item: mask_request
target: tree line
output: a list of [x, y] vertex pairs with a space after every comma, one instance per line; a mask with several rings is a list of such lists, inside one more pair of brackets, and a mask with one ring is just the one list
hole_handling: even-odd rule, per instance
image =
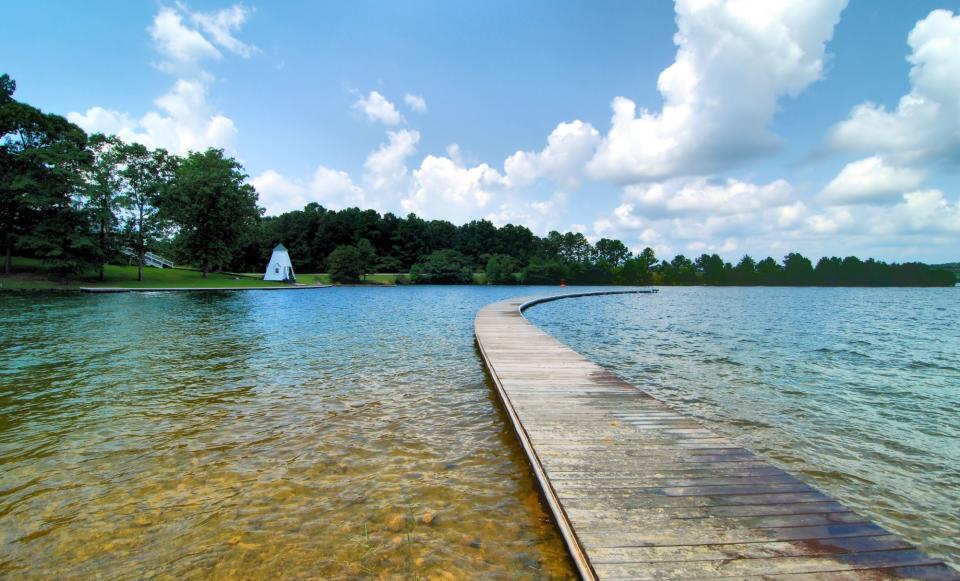
[[681, 255], [661, 261], [650, 247], [636, 254], [619, 240], [603, 238], [592, 244], [582, 233], [553, 231], [541, 238], [525, 227], [510, 224], [499, 227], [484, 219], [460, 224], [353, 208], [333, 211], [313, 202], [301, 210], [265, 217], [242, 165], [216, 148], [181, 156], [99, 134], [89, 135], [59, 115], [46, 113], [13, 97], [17, 85], [6, 74], [0, 77], [0, 236], [5, 249], [4, 270], [10, 273], [13, 253], [36, 257], [65, 275], [96, 271], [102, 279], [104, 265], [131, 255], [141, 271], [147, 251], [171, 256], [204, 271], [261, 272], [277, 242], [285, 245], [298, 272], [329, 272], [336, 282], [354, 282], [373, 272], [406, 273], [414, 283], [469, 284], [479, 272], [492, 284], [756, 285], [911, 286], [953, 285], [953, 274], [918, 263], [894, 264], [854, 258], [823, 258], [816, 264], [794, 252], [779, 262], [770, 257], [757, 261], [746, 255], [734, 266], [714, 254], [691, 259]]
[[144, 256], [148, 250], [171, 252], [189, 259], [204, 274], [228, 265], [256, 233], [262, 212], [257, 206], [257, 195], [238, 162], [213, 148], [179, 157], [159, 148], [153, 149], [100, 134], [90, 135], [64, 118], [13, 99], [17, 84], [6, 74], [0, 77], [0, 235], [4, 248], [4, 272], [11, 273], [13, 252], [42, 259], [48, 266], [65, 275], [80, 274], [95, 268], [103, 279], [103, 265], [133, 254], [141, 281]]

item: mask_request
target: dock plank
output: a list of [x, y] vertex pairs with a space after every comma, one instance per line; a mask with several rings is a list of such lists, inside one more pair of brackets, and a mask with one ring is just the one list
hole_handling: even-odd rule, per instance
[[810, 580], [829, 579], [930, 579], [960, 581], [960, 573], [828, 496], [597, 365], [526, 321], [522, 310], [548, 300], [625, 292], [614, 291], [501, 301], [484, 307], [474, 319], [477, 342], [498, 394], [581, 577], [588, 579], [697, 579], [701, 578]]

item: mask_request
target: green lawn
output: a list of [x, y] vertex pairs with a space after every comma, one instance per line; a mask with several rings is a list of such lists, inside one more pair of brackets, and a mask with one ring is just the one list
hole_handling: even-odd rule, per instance
[[[214, 287], [263, 287], [288, 286], [284, 283], [267, 282], [253, 278], [211, 273], [205, 279], [199, 271], [182, 269], [162, 269], [145, 267], [143, 271], [143, 281], [137, 281], [137, 266], [109, 265], [105, 268], [105, 281], [98, 281], [95, 273], [68, 279], [59, 278], [46, 270], [38, 260], [26, 258], [14, 258], [14, 274], [10, 275], [0, 274], [0, 283], [3, 289], [59, 289], [68, 290], [80, 287], [164, 288], [183, 287], [191, 288]], [[307, 284], [313, 284], [313, 281], [302, 281]]]
[[[37, 259], [14, 257], [14, 273], [10, 275], [0, 274], [0, 289], [56, 289], [69, 290], [84, 287], [157, 288], [246, 287], [268, 287], [287, 286], [286, 283], [261, 281], [262, 273], [211, 273], [204, 279], [199, 271], [188, 269], [161, 269], [144, 267], [144, 281], [137, 281], [137, 266], [117, 265], [107, 265], [105, 269], [105, 281], [99, 281], [94, 271], [82, 276], [63, 279], [48, 271]], [[404, 273], [377, 273], [368, 275], [360, 284], [375, 285], [392, 285], [407, 282], [408, 275]], [[306, 285], [323, 285], [332, 284], [329, 275], [324, 273], [297, 274], [297, 282]], [[473, 280], [477, 284], [484, 284], [486, 278], [483, 273], [476, 273]]]
[[[405, 273], [373, 273], [367, 275], [365, 280], [361, 280], [358, 284], [379, 285], [391, 285], [398, 284], [398, 280], [404, 280], [409, 276]], [[297, 273], [297, 283], [312, 285], [327, 284], [333, 284], [328, 273]], [[260, 274], [248, 273], [244, 273], [240, 276], [249, 277], [260, 277]]]

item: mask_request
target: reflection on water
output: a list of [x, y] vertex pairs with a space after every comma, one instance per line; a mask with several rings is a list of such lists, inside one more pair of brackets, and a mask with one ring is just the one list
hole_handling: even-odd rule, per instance
[[474, 352], [471, 320], [481, 305], [516, 294], [517, 288], [343, 288], [284, 293], [136, 294], [101, 296], [0, 294], [0, 575], [33, 578], [108, 576], [117, 578], [182, 577], [390, 577], [453, 578], [506, 575], [519, 578], [571, 578], [569, 562]]
[[566, 300], [535, 307], [526, 314], [533, 322], [595, 361], [814, 484], [868, 516], [956, 566], [960, 566], [960, 329], [960, 289], [666, 288], [657, 296], [622, 295]]

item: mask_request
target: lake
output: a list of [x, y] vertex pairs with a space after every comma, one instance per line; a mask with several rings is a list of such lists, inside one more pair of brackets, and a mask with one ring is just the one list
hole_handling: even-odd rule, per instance
[[[473, 341], [473, 316], [483, 305], [515, 295], [557, 292], [557, 288], [505, 287], [333, 288], [293, 292], [0, 295], [0, 467], [0, 574], [30, 578], [112, 576], [122, 577], [486, 577], [567, 578], [574, 572], [485, 374]], [[575, 349], [953, 563], [960, 561], [960, 368], [959, 295], [955, 289], [849, 289], [665, 288], [659, 295], [623, 295], [561, 301], [531, 308], [527, 316]]]
[[960, 564], [960, 288], [915, 289], [686, 287], [662, 289], [658, 295], [615, 295], [551, 302], [528, 310], [529, 319], [582, 354], [799, 477], [825, 491], [857, 511], [956, 566]]

